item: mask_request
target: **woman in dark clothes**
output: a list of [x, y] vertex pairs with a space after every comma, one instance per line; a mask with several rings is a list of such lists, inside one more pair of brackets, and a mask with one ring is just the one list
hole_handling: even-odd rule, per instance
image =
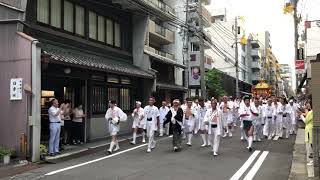
[[181, 134], [183, 127], [182, 120], [183, 122], [183, 111], [180, 107], [180, 101], [177, 99], [176, 98], [173, 102], [173, 107], [171, 107], [165, 118], [164, 124], [163, 124], [165, 127], [165, 124], [170, 123], [170, 126], [169, 133], [173, 135], [173, 150], [176, 152], [180, 150], [181, 150], [181, 143], [182, 139]]

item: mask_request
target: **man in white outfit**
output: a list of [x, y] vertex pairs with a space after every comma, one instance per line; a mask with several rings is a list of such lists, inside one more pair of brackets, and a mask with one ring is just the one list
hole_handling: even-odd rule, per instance
[[220, 110], [222, 113], [222, 120], [224, 131], [225, 129], [223, 137], [227, 137], [225, 136], [229, 135], [229, 137], [232, 137], [233, 119], [232, 113], [233, 111], [231, 104], [229, 104], [228, 98], [227, 96], [223, 96], [222, 101], [220, 104]]
[[[127, 116], [120, 108], [116, 106], [116, 102], [114, 100], [110, 100], [112, 101], [109, 101], [109, 108], [106, 113], [105, 116], [105, 118], [107, 121], [108, 122], [110, 135], [112, 136], [112, 140], [110, 144], [109, 150], [107, 151], [110, 155], [114, 151], [118, 151], [120, 149], [119, 144], [117, 137], [117, 134], [120, 130], [120, 121], [125, 121], [127, 120]], [[114, 146], [116, 146], [117, 147], [113, 150]]]
[[188, 97], [187, 99], [187, 106], [184, 112], [183, 124], [184, 126], [184, 133], [187, 137], [187, 143], [185, 143], [189, 146], [192, 146], [192, 138], [195, 128], [195, 124], [197, 120], [198, 116], [198, 113], [195, 108], [192, 107], [192, 99], [191, 101]]
[[275, 115], [276, 113], [275, 120], [275, 124], [274, 129], [275, 133], [272, 133], [276, 135], [275, 136], [274, 140], [278, 140], [278, 138], [282, 136], [282, 126], [283, 112], [283, 108], [281, 103], [279, 103], [277, 98], [275, 98], [273, 103], [276, 112]]
[[221, 112], [217, 106], [217, 102], [216, 100], [212, 100], [211, 103], [211, 108], [207, 110], [206, 115], [205, 113], [204, 121], [208, 126], [208, 133], [210, 137], [209, 139], [211, 142], [212, 147], [213, 155], [216, 156], [218, 155], [218, 151], [220, 142], [220, 136], [222, 132], [222, 128], [221, 116]]
[[[287, 101], [286, 98], [281, 98], [282, 108], [282, 113], [283, 111], [282, 118], [282, 129], [280, 137], [282, 138], [283, 137], [283, 133], [287, 134], [286, 135], [285, 138], [288, 139], [290, 134], [289, 133], [291, 129], [291, 124], [290, 113], [290, 109], [288, 103], [287, 105]], [[285, 131], [282, 130], [284, 129]]]
[[136, 107], [133, 112], [132, 115], [133, 119], [133, 123], [132, 127], [133, 131], [133, 141], [132, 139], [131, 144], [135, 145], [136, 143], [136, 139], [137, 133], [138, 131], [142, 132], [142, 143], [145, 143], [145, 128], [144, 130], [145, 124], [144, 111], [142, 107], [141, 109], [141, 103], [140, 101], [136, 101]]
[[159, 136], [162, 137], [164, 135], [164, 131], [166, 135], [169, 135], [169, 124], [166, 124], [166, 126], [163, 126], [164, 121], [165, 117], [169, 111], [170, 110], [167, 106], [167, 105], [166, 101], [162, 101], [162, 105], [159, 109], [160, 117], [159, 116], [160, 124], [160, 132]]
[[149, 100], [149, 105], [144, 108], [144, 117], [146, 121], [145, 130], [146, 128], [148, 140], [148, 145], [147, 152], [150, 153], [152, 149], [154, 149], [156, 146], [156, 142], [154, 139], [154, 135], [155, 131], [157, 131], [159, 124], [159, 118], [160, 114], [158, 109], [155, 105], [154, 107], [155, 100], [154, 97], [150, 97]]
[[202, 147], [209, 146], [210, 144], [208, 133], [208, 125], [205, 124], [204, 119], [207, 109], [206, 105], [205, 107], [204, 99], [202, 98], [199, 99], [198, 117], [198, 127], [195, 128], [198, 128], [198, 132], [200, 132], [203, 142], [204, 143], [200, 146]]
[[264, 136], [268, 137], [269, 140], [271, 140], [275, 134], [274, 135], [275, 124], [275, 120], [276, 112], [275, 108], [272, 104], [272, 100], [270, 97], [267, 102], [267, 104], [263, 109], [263, 116], [265, 123], [265, 125], [263, 131]]
[[291, 125], [290, 134], [296, 134], [297, 132], [297, 118], [298, 106], [295, 104], [293, 99], [292, 98], [289, 102], [289, 107], [290, 115]]
[[262, 109], [260, 105], [260, 102], [258, 98], [255, 98], [254, 101], [254, 106], [252, 106], [252, 109], [259, 114], [257, 115], [259, 116], [254, 116], [253, 119], [254, 117], [253, 123], [254, 121], [254, 139], [252, 140], [256, 141], [259, 141], [260, 143], [263, 133], [263, 126], [264, 122], [263, 121], [264, 119], [262, 117]]

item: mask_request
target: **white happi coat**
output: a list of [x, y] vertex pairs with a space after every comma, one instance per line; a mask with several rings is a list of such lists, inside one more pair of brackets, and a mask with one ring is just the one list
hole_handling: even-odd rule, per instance
[[199, 129], [197, 130], [208, 130], [208, 125], [205, 124], [204, 119], [207, 111], [207, 107], [206, 106], [202, 107], [199, 105], [198, 112], [198, 120], [199, 124], [198, 122], [198, 127], [195, 127]]
[[159, 108], [160, 118], [159, 116], [160, 124], [163, 124], [165, 116], [166, 116], [170, 109], [166, 106], [164, 108], [162, 107]]
[[255, 116], [251, 117], [255, 120], [253, 120], [255, 124], [256, 125], [260, 125], [264, 124], [264, 119], [261, 117], [263, 117], [262, 112], [262, 107], [260, 106], [256, 107], [255, 105], [251, 107], [252, 111], [258, 114], [258, 116]]
[[298, 108], [296, 104], [293, 104], [292, 107], [289, 103], [288, 107], [290, 112], [290, 115], [291, 123], [295, 125], [296, 123], [297, 125], [297, 112]]
[[[208, 128], [208, 134], [212, 134], [213, 133], [212, 130], [211, 126], [212, 124], [216, 124], [217, 126], [217, 135], [221, 135], [222, 133], [223, 128], [221, 118], [222, 120], [222, 114], [220, 109], [218, 107], [214, 112], [211, 107], [210, 109], [208, 109], [206, 113], [204, 118], [204, 122], [208, 122], [209, 123]], [[217, 122], [214, 122], [212, 121], [214, 117], [218, 117], [217, 120]]]
[[233, 118], [232, 114], [233, 108], [229, 102], [227, 102], [227, 108], [230, 108], [226, 111], [228, 112], [224, 112], [225, 104], [223, 101], [221, 104], [220, 102], [219, 108], [220, 106], [220, 110], [222, 114], [222, 120], [221, 120], [224, 126], [226, 126], [231, 123], [233, 122]]
[[[147, 129], [149, 131], [157, 131], [158, 127], [157, 129], [157, 117], [161, 116], [160, 115], [158, 108], [155, 106], [151, 106], [149, 105], [144, 108], [144, 118], [146, 123], [145, 124], [144, 130], [145, 129]], [[147, 121], [148, 118], [150, 118], [153, 120], [151, 121]]]
[[188, 110], [188, 106], [184, 111], [183, 121], [184, 129], [187, 132], [193, 132], [195, 128], [196, 121], [198, 120], [198, 113], [196, 109], [191, 107], [191, 109], [192, 117], [191, 115], [187, 121], [186, 118], [186, 111]]
[[145, 118], [141, 118], [144, 116], [144, 109], [140, 107], [138, 110], [138, 108], [134, 109], [133, 114], [132, 112], [133, 122], [132, 128], [144, 128], [145, 126]]
[[109, 127], [109, 131], [111, 135], [115, 135], [120, 131], [120, 127], [119, 123], [115, 124], [110, 120], [108, 119], [112, 118], [110, 119], [117, 117], [119, 118], [119, 121], [125, 121], [127, 119], [127, 115], [118, 107], [115, 106], [113, 109], [111, 108], [108, 109], [105, 115], [105, 118], [108, 122]]

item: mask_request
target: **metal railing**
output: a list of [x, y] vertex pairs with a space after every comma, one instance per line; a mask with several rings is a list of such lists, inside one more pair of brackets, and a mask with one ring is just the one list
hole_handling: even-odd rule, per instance
[[163, 2], [159, 0], [142, 0], [144, 1], [151, 4], [151, 5], [156, 7], [165, 12], [169, 13], [173, 15], [175, 15], [175, 13], [174, 9]]
[[166, 28], [164, 28], [164, 27], [157, 24], [155, 24], [155, 32], [160, 35], [166, 37]]

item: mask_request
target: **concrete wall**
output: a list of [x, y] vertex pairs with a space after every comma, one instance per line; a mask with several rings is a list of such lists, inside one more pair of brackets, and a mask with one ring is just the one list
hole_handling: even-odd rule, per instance
[[[1, 118], [0, 121], [0, 145], [16, 148], [16, 150], [19, 150], [20, 138], [20, 133], [27, 133], [28, 126], [27, 115], [27, 95], [23, 90], [23, 99], [19, 101], [10, 101], [9, 87], [11, 78], [23, 78], [23, 85], [27, 84], [31, 85], [31, 44], [29, 40], [25, 39], [17, 34], [17, 24], [0, 24], [0, 55], [0, 93], [0, 101], [2, 105], [0, 109]], [[30, 108], [30, 101], [28, 105]]]

